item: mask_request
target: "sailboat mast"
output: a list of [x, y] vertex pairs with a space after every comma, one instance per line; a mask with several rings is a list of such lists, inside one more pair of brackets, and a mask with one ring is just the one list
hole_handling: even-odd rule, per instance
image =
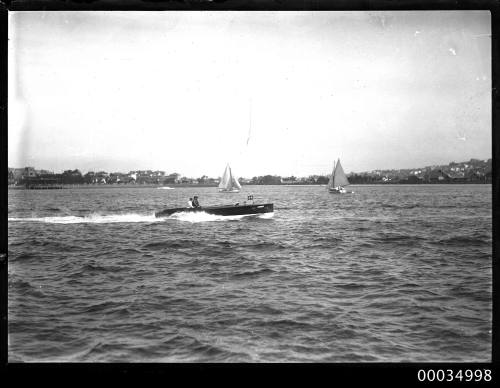
[[336, 167], [336, 163], [334, 160], [334, 165], [332, 173], [332, 187], [335, 187], [335, 173]]

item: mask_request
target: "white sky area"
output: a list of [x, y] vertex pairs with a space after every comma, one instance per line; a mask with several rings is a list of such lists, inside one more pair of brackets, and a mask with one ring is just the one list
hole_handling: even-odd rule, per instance
[[193, 177], [222, 175], [227, 162], [237, 176], [248, 177], [270, 174], [303, 176], [328, 173], [338, 157], [347, 173], [383, 169], [409, 168], [491, 157], [491, 28], [489, 11], [331, 12], [187, 12], [172, 11], [166, 12], [10, 12], [9, 29], [9, 99], [8, 162], [10, 167], [32, 166], [57, 172], [69, 169], [122, 172], [139, 169], [163, 170]]

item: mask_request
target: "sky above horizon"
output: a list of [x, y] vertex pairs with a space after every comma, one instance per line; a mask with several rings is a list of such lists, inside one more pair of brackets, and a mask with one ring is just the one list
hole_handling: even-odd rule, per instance
[[121, 171], [153, 169], [190, 176], [221, 176], [228, 162], [237, 176], [249, 177], [268, 174], [304, 176], [330, 173], [334, 161], [339, 157], [346, 172], [409, 168], [491, 157], [491, 28], [489, 11], [305, 12], [194, 12], [44, 12], [9, 12], [9, 92], [8, 167], [32, 166], [59, 172], [67, 169]]

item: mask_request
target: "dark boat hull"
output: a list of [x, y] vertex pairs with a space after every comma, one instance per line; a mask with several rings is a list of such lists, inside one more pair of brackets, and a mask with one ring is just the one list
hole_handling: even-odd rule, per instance
[[328, 189], [329, 193], [334, 194], [351, 194], [355, 193], [353, 191], [349, 191], [344, 189], [343, 191], [332, 188], [330, 188]]
[[266, 204], [241, 205], [217, 206], [194, 208], [179, 208], [167, 209], [155, 213], [155, 217], [166, 217], [171, 215], [175, 213], [186, 212], [204, 212], [208, 214], [218, 215], [225, 216], [248, 215], [267, 213], [275, 211], [271, 202]]

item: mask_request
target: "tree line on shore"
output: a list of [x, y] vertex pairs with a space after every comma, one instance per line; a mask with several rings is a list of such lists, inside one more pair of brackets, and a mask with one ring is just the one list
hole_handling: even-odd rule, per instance
[[[78, 169], [72, 170], [67, 170], [59, 174], [44, 170], [35, 170], [32, 166], [18, 169], [9, 168], [8, 174], [8, 185], [28, 186], [45, 185], [52, 185], [119, 184], [146, 184], [150, 185], [181, 184], [214, 186], [218, 185], [220, 178], [211, 178], [205, 175], [199, 178], [192, 178], [184, 177], [176, 173], [166, 175], [164, 171], [140, 170], [127, 173], [88, 172], [83, 175]], [[430, 166], [416, 169], [394, 170], [377, 170], [369, 172], [347, 174], [351, 184], [390, 184], [449, 183], [491, 183], [492, 175], [492, 159], [485, 160], [471, 159], [470, 161], [458, 163], [452, 162], [447, 165], [439, 166]], [[244, 185], [317, 184], [328, 184], [330, 175], [311, 175], [307, 177], [284, 177], [277, 175], [264, 175], [251, 178], [239, 178], [239, 182]]]

